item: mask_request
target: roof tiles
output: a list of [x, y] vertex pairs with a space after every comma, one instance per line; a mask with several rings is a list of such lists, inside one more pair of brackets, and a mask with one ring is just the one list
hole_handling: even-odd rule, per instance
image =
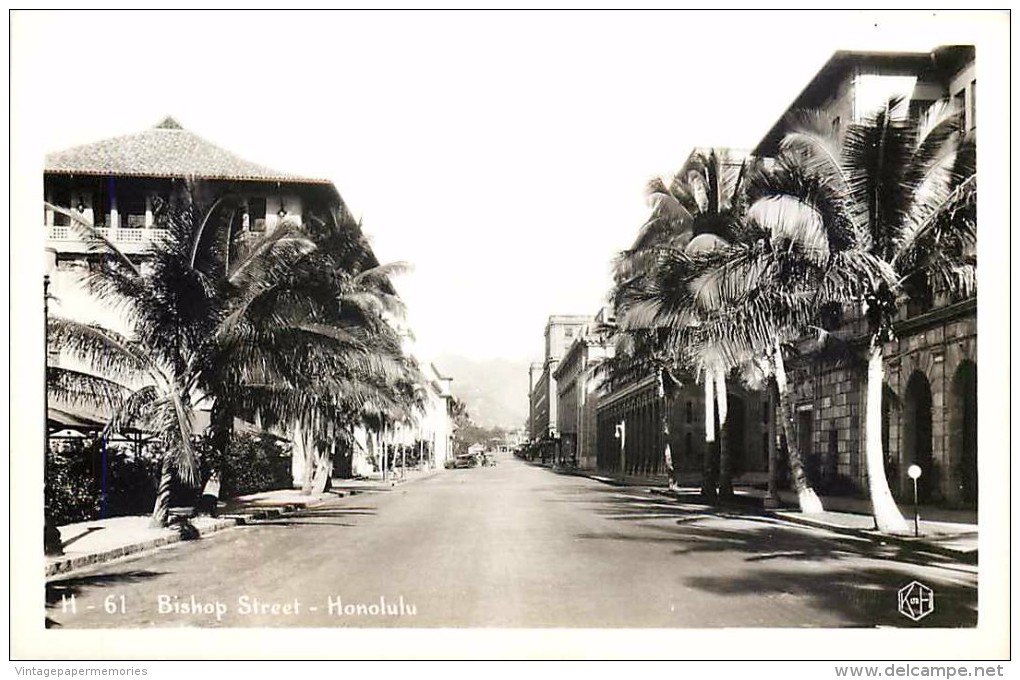
[[329, 184], [328, 180], [307, 178], [274, 170], [245, 160], [184, 129], [170, 116], [155, 127], [135, 134], [114, 137], [94, 143], [74, 147], [47, 155], [44, 172], [56, 174], [102, 175], [189, 178]]

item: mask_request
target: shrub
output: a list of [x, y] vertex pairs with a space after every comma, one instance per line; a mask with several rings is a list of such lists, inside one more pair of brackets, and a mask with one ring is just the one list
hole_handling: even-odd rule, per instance
[[68, 442], [63, 442], [51, 450], [46, 461], [46, 478], [45, 499], [52, 517], [57, 525], [62, 525], [94, 519], [98, 515], [101, 505], [101, 487], [93, 473], [91, 457], [87, 453], [87, 445], [78, 439]]
[[203, 480], [207, 480], [212, 473], [218, 470], [221, 475], [220, 497], [227, 497], [292, 487], [291, 454], [288, 446], [270, 435], [255, 435], [247, 433], [235, 433], [226, 454], [213, 450], [208, 438], [203, 438], [198, 447], [202, 464]]

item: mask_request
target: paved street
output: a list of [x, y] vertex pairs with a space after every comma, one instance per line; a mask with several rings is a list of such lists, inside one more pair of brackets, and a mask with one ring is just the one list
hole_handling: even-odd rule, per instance
[[[710, 512], [703, 506], [681, 504], [635, 488], [612, 487], [583, 477], [562, 475], [503, 457], [496, 467], [452, 470], [386, 491], [357, 495], [277, 520], [224, 531], [202, 539], [50, 580], [47, 590], [49, 624], [64, 627], [237, 626], [356, 627], [629, 627], [976, 626], [977, 617], [977, 569], [932, 555], [915, 555], [898, 546], [878, 546], [866, 540], [785, 524], [766, 517]], [[915, 579], [934, 589], [935, 611], [917, 624], [897, 612], [897, 590]]]

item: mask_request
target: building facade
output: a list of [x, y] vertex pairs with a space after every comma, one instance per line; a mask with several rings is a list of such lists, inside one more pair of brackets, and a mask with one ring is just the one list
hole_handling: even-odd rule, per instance
[[[894, 328], [895, 339], [885, 344], [882, 434], [887, 476], [894, 495], [904, 500], [912, 497], [912, 483], [906, 472], [913, 463], [923, 470], [917, 485], [921, 502], [977, 508], [977, 296], [957, 300], [938, 294], [930, 299], [913, 299], [902, 302]], [[807, 108], [820, 110], [836, 129], [843, 129], [845, 121], [857, 121], [892, 97], [900, 97], [900, 110], [893, 113], [916, 121], [937, 102], [952, 102], [961, 117], [961, 128], [976, 139], [976, 66], [973, 46], [949, 46], [926, 53], [907, 54], [840, 52], [833, 56], [790, 107], [790, 111]], [[808, 354], [792, 366], [797, 435], [810, 479], [821, 489], [862, 491], [868, 488], [864, 459], [866, 388], [866, 370], [861, 364], [833, 365]], [[755, 154], [765, 157], [776, 154], [783, 127], [779, 122], [756, 147]], [[864, 324], [859, 318], [848, 325], [848, 336], [864, 338]]]
[[542, 438], [547, 429], [547, 422], [540, 423], [538, 412], [541, 406], [542, 396], [542, 392], [536, 389], [542, 374], [544, 366], [544, 362], [532, 362], [529, 367], [529, 394], [528, 392], [529, 406], [528, 435], [530, 441], [536, 441]]
[[[669, 473], [664, 451], [669, 444], [674, 479], [681, 484], [695, 486], [700, 484], [704, 473], [705, 455], [719, 445], [719, 437], [712, 443], [706, 441], [704, 391], [701, 385], [685, 382], [668, 398], [661, 392], [657, 376], [650, 376], [624, 386], [600, 397], [596, 412], [597, 449], [596, 468], [605, 474], [613, 476], [661, 477], [665, 481]], [[732, 384], [727, 384], [726, 444], [735, 483], [759, 484], [767, 481], [769, 455], [774, 449], [773, 413], [766, 395]]]
[[595, 444], [596, 411], [602, 379], [598, 369], [604, 360], [614, 353], [607, 333], [603, 329], [608, 310], [602, 310], [595, 318], [594, 322], [585, 326], [567, 350], [553, 375], [557, 386], [557, 428], [559, 439], [557, 461], [562, 464], [583, 469], [594, 469], [596, 465]]
[[[913, 486], [906, 472], [913, 463], [923, 468], [919, 488], [922, 502], [977, 508], [977, 359], [976, 296], [960, 300], [936, 295], [932, 299], [903, 301], [894, 330], [896, 338], [886, 344], [882, 433], [888, 479], [895, 495], [905, 499]], [[976, 74], [974, 48], [953, 45], [925, 53], [884, 53], [836, 52], [750, 153], [762, 159], [777, 154], [789, 117], [794, 111], [815, 110], [839, 132], [896, 96], [900, 104], [891, 114], [916, 120], [938, 102], [953, 102], [961, 117], [962, 130], [976, 138]], [[609, 475], [665, 476], [665, 446], [668, 441], [675, 473], [681, 483], [700, 484], [706, 451], [703, 392], [698, 385], [684, 385], [677, 396], [665, 400], [654, 377], [646, 377], [603, 394], [597, 406], [597, 468]], [[866, 374], [863, 362], [826, 362], [804, 341], [799, 358], [788, 365], [795, 412], [795, 432], [810, 480], [825, 493], [865, 493], [868, 484], [864, 459]], [[731, 380], [728, 385], [727, 438], [737, 482], [756, 483], [767, 479], [769, 458], [784, 444], [776, 432], [776, 407], [767, 394], [745, 390]], [[852, 317], [840, 333], [861, 343], [865, 333], [864, 320]], [[788, 473], [784, 455], [777, 455], [777, 466], [781, 481]]]
[[[100, 256], [91, 249], [88, 237], [74, 223], [73, 215], [95, 226], [97, 232], [145, 269], [150, 245], [168, 236], [158, 217], [159, 207], [186, 188], [196, 200], [210, 206], [227, 197], [237, 206], [226, 219], [232, 236], [239, 239], [269, 233], [285, 222], [302, 226], [309, 220], [327, 220], [347, 209], [332, 182], [280, 172], [245, 160], [182, 128], [174, 119], [168, 117], [153, 128], [52, 153], [46, 157], [43, 176], [44, 214], [51, 314], [99, 324], [124, 332], [130, 331], [116, 309], [97, 303], [84, 287], [83, 278]], [[451, 454], [452, 425], [449, 416], [450, 380], [429, 364], [425, 372], [426, 408], [414, 429], [415, 438], [440, 467]], [[375, 440], [360, 426], [354, 431], [355, 451], [336, 451], [334, 463], [340, 475], [367, 473], [365, 459]], [[109, 413], [82, 413], [82, 406], [50, 403], [51, 429], [84, 420], [106, 423]], [[304, 445], [296, 429], [288, 435], [293, 439], [292, 474], [296, 484], [303, 482], [307, 465]], [[201, 431], [209, 422], [208, 410], [195, 410], [196, 431]], [[48, 356], [51, 366], [69, 360], [53, 349]], [[378, 264], [370, 253], [370, 265]]]
[[536, 374], [536, 364], [531, 364], [529, 381], [531, 385], [530, 401], [531, 425], [530, 432], [533, 442], [545, 442], [542, 453], [543, 460], [553, 458], [558, 447], [555, 443], [558, 436], [557, 389], [554, 375], [562, 357], [574, 340], [591, 320], [591, 317], [574, 315], [554, 315], [549, 317], [545, 328], [544, 339], [545, 355], [541, 365], [541, 373]]

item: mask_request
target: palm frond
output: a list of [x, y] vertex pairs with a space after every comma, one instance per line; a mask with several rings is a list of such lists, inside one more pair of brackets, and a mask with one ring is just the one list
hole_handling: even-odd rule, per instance
[[94, 373], [122, 383], [140, 382], [160, 375], [159, 366], [139, 344], [111, 330], [95, 324], [89, 324], [52, 316], [48, 320], [48, 338], [52, 344], [76, 359], [85, 363]]
[[111, 241], [98, 230], [91, 221], [87, 220], [80, 212], [43, 201], [45, 207], [69, 218], [73, 229], [86, 240], [90, 252], [104, 252], [114, 257], [123, 266], [129, 269], [136, 275], [140, 275], [140, 271], [132, 261]]
[[47, 391], [54, 400], [71, 405], [109, 412], [114, 411], [130, 391], [126, 386], [103, 377], [65, 367], [48, 367], [46, 372], [47, 376]]

